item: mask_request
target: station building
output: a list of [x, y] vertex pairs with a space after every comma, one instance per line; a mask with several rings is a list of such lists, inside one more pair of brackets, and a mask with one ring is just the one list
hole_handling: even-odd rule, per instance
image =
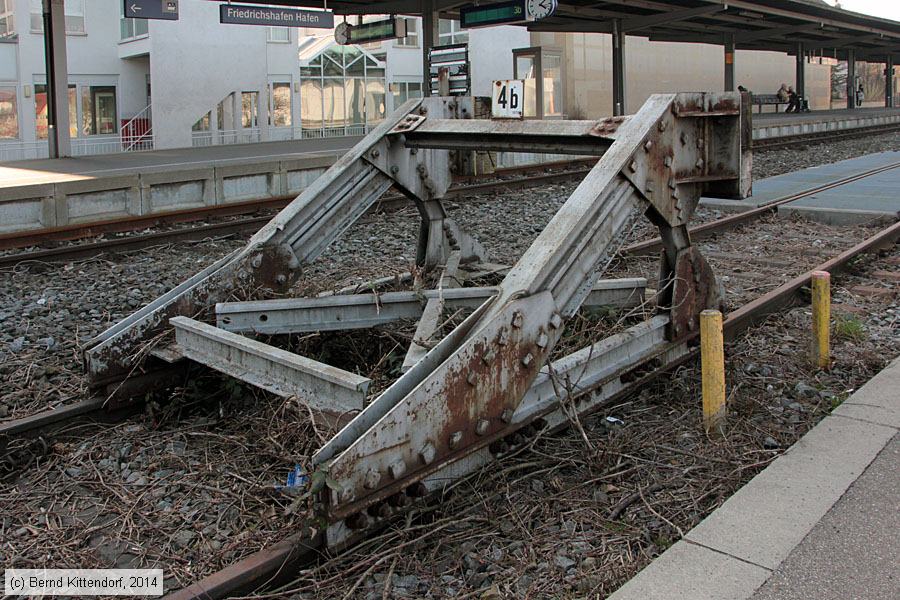
[[[296, 139], [362, 135], [403, 101], [423, 94], [421, 20], [410, 16], [407, 38], [358, 46], [338, 46], [330, 30], [248, 26], [219, 24], [217, 2], [182, 1], [178, 22], [124, 18], [122, 1], [65, 0], [69, 119], [73, 155]], [[514, 26], [461, 30], [457, 21], [441, 20], [438, 45], [467, 43], [471, 65], [471, 93], [488, 96], [492, 79], [525, 78], [528, 91], [527, 116], [550, 118], [599, 118], [613, 113], [611, 86], [611, 36], [603, 33], [541, 33]], [[0, 0], [0, 161], [47, 157], [47, 102], [41, 0]], [[635, 111], [651, 93], [688, 90], [705, 91], [723, 90], [720, 48], [706, 44], [651, 42], [643, 38], [629, 38], [627, 112]], [[759, 93], [772, 93], [784, 82], [793, 83], [795, 60], [783, 53], [749, 50], [736, 52], [736, 82]], [[813, 109], [831, 108], [831, 72], [835, 65], [819, 60], [806, 68], [806, 91]]]

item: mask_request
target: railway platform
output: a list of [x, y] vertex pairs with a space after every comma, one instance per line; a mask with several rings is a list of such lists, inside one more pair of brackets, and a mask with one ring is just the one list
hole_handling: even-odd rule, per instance
[[818, 425], [673, 546], [611, 596], [611, 600], [689, 598], [693, 600], [815, 598], [826, 600], [849, 598], [872, 600], [896, 597], [896, 561], [900, 548], [896, 533], [900, 525], [896, 502], [900, 490], [896, 475], [900, 466], [900, 357], [841, 404]]

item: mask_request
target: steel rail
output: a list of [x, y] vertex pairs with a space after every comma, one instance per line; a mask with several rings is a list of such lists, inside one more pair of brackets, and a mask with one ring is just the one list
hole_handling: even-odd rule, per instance
[[754, 140], [753, 145], [754, 150], [773, 150], [796, 145], [841, 139], [851, 139], [856, 137], [900, 131], [900, 122], [895, 124], [877, 125], [838, 131], [834, 130], [768, 138]]

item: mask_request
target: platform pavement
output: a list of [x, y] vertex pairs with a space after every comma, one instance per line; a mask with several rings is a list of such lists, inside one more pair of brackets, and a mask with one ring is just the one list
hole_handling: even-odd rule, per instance
[[896, 359], [727, 501], [614, 594], [608, 600], [801, 600], [886, 600], [900, 597], [900, 500], [900, 358]]
[[284, 160], [320, 154], [342, 154], [363, 138], [356, 136], [223, 145], [216, 145], [204, 147], [154, 150], [143, 152], [129, 152], [58, 159], [41, 159], [0, 162], [0, 187], [7, 187], [81, 180], [88, 176], [96, 178], [155, 171], [168, 168], [175, 170], [230, 165], [251, 161]]
[[787, 113], [782, 110], [778, 112], [767, 112], [759, 113], [754, 109], [753, 120], [767, 123], [772, 122], [791, 123], [812, 122], [841, 119], [850, 116], [867, 116], [890, 115], [900, 113], [900, 108], [872, 107], [849, 109], [844, 108], [827, 110], [813, 110], [809, 112], [797, 113]]
[[753, 182], [753, 195], [741, 201], [704, 198], [700, 201], [707, 207], [739, 212], [803, 191], [888, 165], [898, 164], [898, 168], [888, 170], [836, 188], [814, 194], [779, 207], [779, 213], [786, 215], [797, 213], [835, 225], [867, 222], [879, 219], [894, 222], [900, 215], [900, 196], [897, 192], [900, 187], [900, 152], [890, 151], [866, 155], [829, 164], [821, 165]]

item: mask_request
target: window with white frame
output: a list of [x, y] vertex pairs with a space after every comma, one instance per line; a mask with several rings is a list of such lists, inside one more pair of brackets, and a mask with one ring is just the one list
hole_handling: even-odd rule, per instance
[[126, 18], [124, 14], [124, 4], [120, 3], [120, 40], [124, 41], [127, 40], [146, 36], [149, 32], [149, 20], [143, 19]]
[[392, 82], [389, 88], [393, 97], [393, 106], [395, 110], [405, 102], [412, 98], [422, 98], [422, 86], [421, 82]]
[[267, 27], [267, 41], [271, 43], [289, 43], [291, 40], [290, 28], [286, 27]]
[[461, 44], [468, 42], [468, 31], [461, 29], [459, 20], [454, 20], [440, 19], [439, 24], [439, 45]]
[[7, 37], [12, 37], [15, 33], [14, 8], [14, 0], [0, 0], [0, 39]]
[[291, 82], [273, 82], [271, 85], [271, 106], [269, 114], [269, 124], [278, 127], [289, 127], [292, 125], [291, 86]]
[[[67, 34], [85, 34], [85, 0], [64, 0], [65, 29]], [[43, 12], [41, 0], [30, 0], [30, 26], [33, 33], [43, 33]]]
[[415, 18], [406, 18], [407, 35], [403, 38], [399, 38], [396, 42], [396, 46], [407, 47], [419, 47], [419, 33], [418, 35], [419, 21]]

